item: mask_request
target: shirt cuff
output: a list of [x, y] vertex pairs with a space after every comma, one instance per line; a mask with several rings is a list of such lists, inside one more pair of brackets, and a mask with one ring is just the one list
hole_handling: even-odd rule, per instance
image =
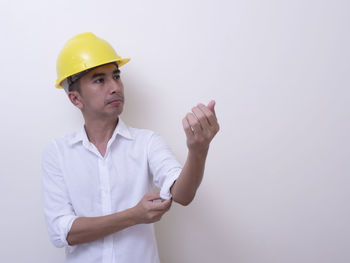
[[166, 177], [168, 178], [164, 181], [164, 182], [160, 190], [160, 197], [165, 200], [168, 200], [172, 198], [172, 194], [170, 193], [170, 189], [173, 184], [179, 176], [182, 170], [181, 168], [179, 169], [178, 169], [170, 175]]
[[67, 237], [70, 230], [74, 221], [74, 220], [78, 218], [78, 216], [72, 215], [68, 215], [61, 218], [60, 219], [60, 223], [59, 223], [61, 231], [60, 234], [60, 238], [62, 242], [66, 249], [66, 253], [70, 253], [74, 251], [76, 247], [76, 245], [69, 245], [68, 240], [67, 242]]

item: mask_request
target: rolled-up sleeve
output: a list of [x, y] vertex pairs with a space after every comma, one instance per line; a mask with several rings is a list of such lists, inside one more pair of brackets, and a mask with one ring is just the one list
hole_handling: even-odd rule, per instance
[[159, 134], [154, 132], [151, 137], [148, 146], [148, 161], [150, 170], [153, 176], [153, 180], [155, 185], [160, 189], [160, 197], [164, 199], [170, 199], [172, 196], [170, 192], [170, 188], [179, 176], [181, 172], [183, 167], [177, 160], [169, 147], [164, 140]]
[[60, 162], [60, 157], [56, 143], [53, 141], [44, 149], [42, 157], [42, 188], [44, 212], [47, 227], [51, 242], [57, 247], [66, 247], [70, 253], [74, 250], [75, 246], [69, 245], [66, 238], [74, 221], [77, 217], [75, 213], [69, 197], [67, 187], [65, 183]]

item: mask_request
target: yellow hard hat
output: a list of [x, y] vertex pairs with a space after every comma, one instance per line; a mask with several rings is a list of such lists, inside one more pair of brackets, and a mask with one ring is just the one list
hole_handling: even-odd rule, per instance
[[59, 54], [57, 60], [56, 68], [57, 72], [56, 88], [62, 88], [62, 81], [68, 77], [94, 67], [113, 62], [117, 62], [119, 68], [120, 67], [130, 61], [130, 58], [122, 58], [118, 55], [110, 44], [104, 40], [95, 36], [93, 33], [88, 32], [86, 33], [82, 33], [75, 36], [69, 40], [67, 42]]

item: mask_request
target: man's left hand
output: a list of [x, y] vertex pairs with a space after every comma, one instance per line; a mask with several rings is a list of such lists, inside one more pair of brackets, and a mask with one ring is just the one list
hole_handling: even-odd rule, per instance
[[206, 106], [200, 103], [195, 107], [192, 108], [192, 112], [187, 114], [182, 121], [184, 130], [186, 134], [187, 140], [187, 146], [190, 152], [200, 154], [206, 154], [209, 148], [210, 143], [216, 134], [219, 130], [219, 126], [214, 108], [215, 106], [215, 101], [213, 100]]

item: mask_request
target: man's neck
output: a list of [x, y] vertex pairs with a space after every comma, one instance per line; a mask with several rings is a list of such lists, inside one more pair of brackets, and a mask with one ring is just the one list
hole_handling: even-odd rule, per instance
[[[112, 136], [115, 129], [119, 121], [119, 117], [115, 118], [117, 119], [105, 119], [89, 120], [85, 119], [85, 123], [84, 127], [88, 138], [91, 143], [92, 143], [98, 148], [102, 155], [104, 155], [107, 145], [108, 142]], [[102, 147], [102, 151], [101, 153], [101, 149]]]

